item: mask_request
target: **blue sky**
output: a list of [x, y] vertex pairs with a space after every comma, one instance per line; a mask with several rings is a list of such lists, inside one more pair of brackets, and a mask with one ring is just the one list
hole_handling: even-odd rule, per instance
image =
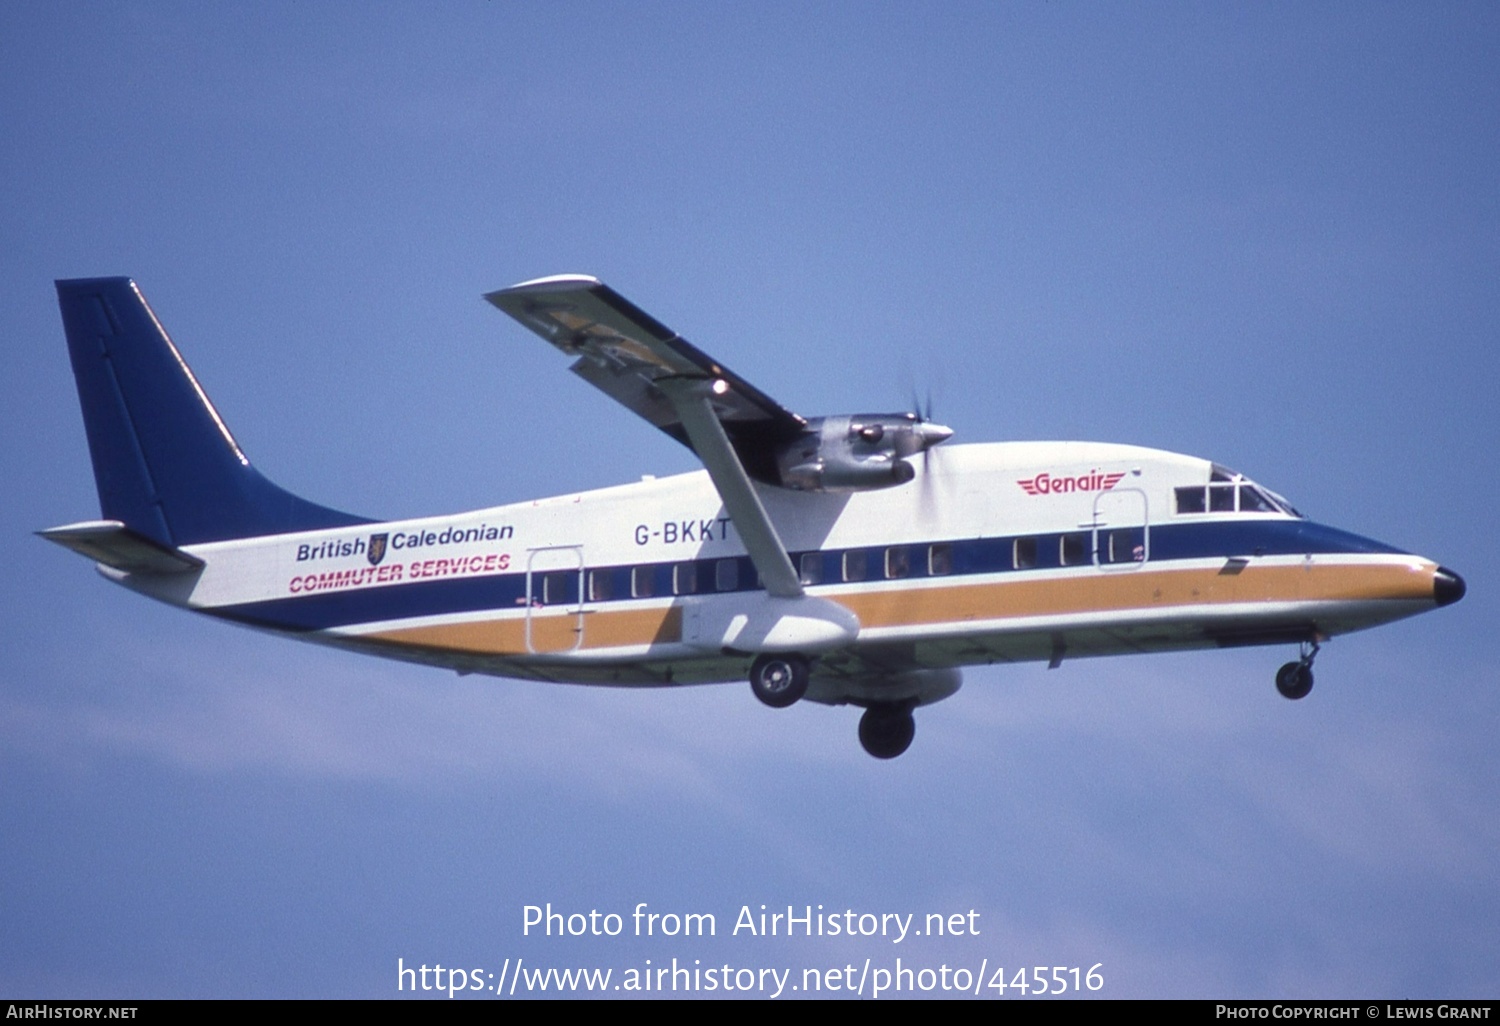
[[[1492, 4], [1058, 4], [223, 5], [119, 3], [0, 6], [0, 310], [9, 344], [0, 405], [6, 668], [0, 683], [0, 993], [11, 996], [395, 996], [396, 964], [656, 966], [674, 957], [741, 964], [1104, 965], [1106, 996], [1495, 996], [1500, 988], [1500, 768], [1493, 512], [1500, 305], [1500, 18]], [[634, 693], [476, 679], [321, 650], [183, 615], [117, 589], [30, 532], [98, 511], [51, 279], [111, 273], [135, 277], [259, 469], [316, 502], [389, 518], [473, 508], [692, 469], [692, 456], [572, 379], [554, 353], [482, 302], [481, 292], [562, 271], [596, 274], [791, 408], [809, 414], [898, 407], [929, 389], [955, 441], [1084, 437], [1207, 455], [1258, 478], [1314, 517], [1439, 559], [1470, 582], [1462, 604], [1324, 647], [1312, 697], [1285, 703], [1270, 682], [1287, 651], [1261, 649], [970, 671], [957, 697], [921, 712], [912, 752], [886, 765], [858, 750], [852, 709], [762, 709], [742, 686]], [[724, 937], [736, 911], [760, 903], [906, 913], [979, 911], [980, 936], [911, 943]], [[720, 917], [714, 941], [522, 937], [523, 905], [624, 912], [639, 903]]]

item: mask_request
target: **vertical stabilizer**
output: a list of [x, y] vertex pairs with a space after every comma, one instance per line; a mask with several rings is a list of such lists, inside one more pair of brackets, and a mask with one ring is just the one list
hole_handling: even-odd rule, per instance
[[250, 464], [132, 280], [123, 277], [57, 281], [56, 286], [92, 458], [102, 515], [168, 547], [259, 535], [353, 525], [370, 521], [308, 502], [268, 481]]

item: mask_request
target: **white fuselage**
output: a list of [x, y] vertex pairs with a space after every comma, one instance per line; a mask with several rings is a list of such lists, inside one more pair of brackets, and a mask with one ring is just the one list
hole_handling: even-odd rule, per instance
[[[827, 622], [853, 615], [853, 634], [818, 630], [818, 613], [790, 635], [820, 654], [809, 697], [824, 701], [866, 700], [903, 676], [971, 664], [1324, 638], [1433, 608], [1435, 563], [1270, 508], [1181, 511], [1180, 491], [1207, 488], [1213, 465], [1204, 460], [1140, 447], [1093, 443], [1051, 442], [948, 446], [926, 454], [915, 480], [896, 487], [840, 495], [756, 488], [810, 596], [834, 608]], [[162, 577], [104, 572], [130, 586], [178, 605], [319, 641], [474, 672], [587, 683], [656, 685], [742, 679], [750, 657], [746, 631], [787, 611], [757, 587], [755, 571], [707, 473], [700, 472], [455, 515], [184, 547], [206, 563], [199, 574]]]

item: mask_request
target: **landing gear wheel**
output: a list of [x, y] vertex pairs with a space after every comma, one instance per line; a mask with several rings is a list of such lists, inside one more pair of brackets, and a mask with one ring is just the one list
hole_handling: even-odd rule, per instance
[[793, 704], [803, 697], [808, 687], [811, 666], [806, 658], [793, 654], [763, 654], [753, 662], [749, 678], [753, 693], [762, 703], [773, 708], [783, 708]]
[[1289, 662], [1280, 668], [1276, 676], [1276, 686], [1279, 693], [1284, 697], [1291, 700], [1298, 700], [1304, 698], [1312, 690], [1314, 678], [1310, 664], [1301, 662]]
[[879, 759], [891, 759], [903, 754], [909, 747], [914, 737], [915, 725], [910, 705], [904, 704], [878, 704], [869, 706], [861, 718], [858, 731], [860, 742], [869, 755]]
[[1276, 675], [1276, 687], [1280, 694], [1289, 700], [1298, 700], [1306, 697], [1313, 687], [1312, 665], [1321, 647], [1319, 638], [1315, 635], [1300, 644], [1300, 660], [1283, 665]]

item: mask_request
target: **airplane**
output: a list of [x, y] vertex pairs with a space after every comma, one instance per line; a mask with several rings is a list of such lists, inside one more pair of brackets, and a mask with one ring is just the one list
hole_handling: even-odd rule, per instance
[[484, 298], [572, 360], [572, 372], [697, 454], [703, 471], [445, 516], [384, 522], [323, 507], [278, 487], [253, 468], [134, 282], [126, 277], [60, 280], [56, 285], [101, 506], [101, 518], [38, 533], [92, 560], [104, 577], [152, 598], [221, 619], [346, 649], [474, 674], [628, 688], [745, 681], [763, 704], [781, 709], [799, 701], [863, 707], [857, 735], [868, 754], [884, 760], [905, 753], [915, 735], [914, 709], [955, 694], [963, 667], [1228, 646], [1297, 645], [1299, 656], [1276, 672], [1276, 689], [1289, 700], [1309, 694], [1314, 658], [1327, 639], [1455, 603], [1466, 593], [1462, 577], [1431, 560], [1306, 518], [1280, 495], [1213, 461], [1148, 448], [1081, 441], [944, 445], [954, 432], [916, 411], [810, 417], [794, 414], [592, 276], [562, 275], [524, 282]]

